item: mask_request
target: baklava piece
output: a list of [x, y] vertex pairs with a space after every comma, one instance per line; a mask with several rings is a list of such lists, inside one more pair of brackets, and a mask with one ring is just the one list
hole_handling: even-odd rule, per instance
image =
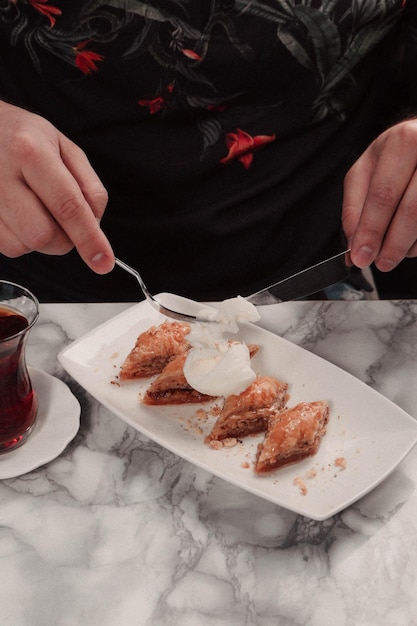
[[[186, 404], [193, 403], [205, 402], [216, 399], [218, 396], [205, 394], [193, 388], [188, 382], [184, 373], [184, 364], [187, 357], [188, 350], [173, 359], [167, 364], [148, 388], [143, 398], [142, 403], [148, 405]], [[251, 358], [257, 353], [259, 346], [251, 343], [248, 347]]]
[[284, 409], [271, 418], [265, 438], [263, 443], [258, 445], [258, 451], [255, 466], [255, 473], [264, 473], [291, 463], [297, 462], [316, 453], [326, 429], [329, 413], [328, 403], [324, 401], [303, 402], [291, 408]]
[[127, 380], [152, 376], [161, 372], [168, 362], [178, 355], [183, 354], [189, 350], [190, 346], [187, 337], [191, 329], [190, 324], [179, 322], [169, 322], [167, 321], [158, 326], [153, 326], [139, 335], [133, 348], [130, 352], [121, 366], [120, 375], [120, 380]]
[[235, 438], [243, 437], [267, 430], [269, 419], [284, 407], [287, 399], [288, 384], [271, 377], [259, 377], [244, 391], [238, 395], [232, 395], [227, 398], [220, 415], [211, 432], [206, 438], [206, 443], [223, 440], [230, 437]]
[[185, 360], [187, 355], [185, 353], [176, 357], [167, 364], [163, 370], [150, 385], [145, 394], [142, 403], [148, 405], [157, 405], [180, 404], [195, 403], [213, 400], [213, 396], [203, 394], [192, 388], [186, 380], [183, 369]]

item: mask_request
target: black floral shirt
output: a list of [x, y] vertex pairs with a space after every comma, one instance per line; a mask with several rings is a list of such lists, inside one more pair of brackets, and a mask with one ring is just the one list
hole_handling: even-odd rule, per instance
[[[140, 267], [152, 288], [174, 290], [198, 298], [214, 298], [250, 292], [339, 248], [342, 182], [345, 171], [383, 121], [379, 111], [395, 100], [386, 90], [396, 82], [387, 80], [387, 69], [398, 55], [397, 43], [405, 45], [400, 28], [412, 9], [402, 0], [55, 0], [0, 0], [0, 96], [42, 114], [84, 149], [109, 190], [110, 200], [103, 225], [118, 254]], [[80, 298], [95, 289], [107, 300], [109, 284], [88, 275], [80, 265]], [[31, 263], [47, 263], [53, 283], [54, 263], [71, 266], [75, 259], [47, 260], [34, 258]], [[127, 285], [122, 283], [115, 297], [126, 297]], [[27, 276], [29, 260], [20, 263]], [[407, 41], [412, 41], [414, 32], [410, 26]]]

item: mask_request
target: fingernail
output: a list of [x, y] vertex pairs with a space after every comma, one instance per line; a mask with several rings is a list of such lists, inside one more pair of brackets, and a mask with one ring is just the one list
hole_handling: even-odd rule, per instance
[[395, 268], [397, 264], [397, 263], [389, 259], [385, 258], [381, 258], [376, 261], [376, 264], [379, 270], [384, 271], [389, 271]]
[[91, 262], [92, 268], [96, 273], [101, 274], [105, 274], [111, 271], [114, 267], [114, 259], [111, 255], [104, 253], [98, 253], [92, 257]]
[[91, 260], [92, 264], [95, 265], [100, 263], [105, 256], [105, 254], [103, 253], [97, 253]]
[[371, 248], [367, 246], [362, 246], [356, 255], [355, 260], [357, 265], [361, 267], [363, 266], [367, 266], [371, 264], [373, 260], [373, 252]]

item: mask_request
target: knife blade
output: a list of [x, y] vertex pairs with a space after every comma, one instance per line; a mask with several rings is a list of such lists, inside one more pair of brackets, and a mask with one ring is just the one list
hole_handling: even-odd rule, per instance
[[317, 292], [338, 282], [347, 277], [350, 271], [344, 260], [345, 256], [351, 250], [348, 249], [305, 269], [298, 272], [270, 286], [245, 297], [246, 300], [257, 306], [272, 304], [302, 298]]

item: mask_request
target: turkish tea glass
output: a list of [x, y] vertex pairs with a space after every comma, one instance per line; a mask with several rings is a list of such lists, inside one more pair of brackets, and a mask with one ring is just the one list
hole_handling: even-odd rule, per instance
[[39, 311], [39, 303], [36, 297], [27, 289], [17, 284], [0, 279], [0, 453], [11, 451], [23, 444], [33, 429], [36, 421], [38, 405], [36, 394], [32, 385], [26, 362], [26, 345], [30, 330], [38, 319]]

